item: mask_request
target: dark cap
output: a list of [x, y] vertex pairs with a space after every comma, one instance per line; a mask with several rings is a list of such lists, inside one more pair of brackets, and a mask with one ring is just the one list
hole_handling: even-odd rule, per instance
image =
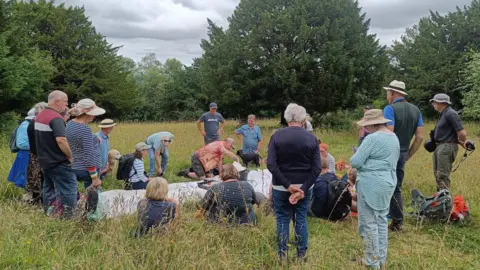
[[210, 103], [209, 108], [218, 108], [216, 103], [215, 102], [211, 102], [213, 103]]

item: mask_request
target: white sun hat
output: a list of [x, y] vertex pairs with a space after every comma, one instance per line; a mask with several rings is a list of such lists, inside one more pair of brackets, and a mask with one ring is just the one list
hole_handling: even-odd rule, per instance
[[409, 95], [405, 92], [406, 86], [405, 88], [405, 83], [402, 81], [393, 80], [388, 86], [382, 87], [386, 90], [394, 91], [403, 95], [405, 96]]

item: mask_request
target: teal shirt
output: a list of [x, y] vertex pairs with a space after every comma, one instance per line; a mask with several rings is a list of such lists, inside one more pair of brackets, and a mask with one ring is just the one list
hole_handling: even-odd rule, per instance
[[150, 145], [154, 148], [156, 152], [159, 152], [162, 147], [163, 147], [163, 143], [161, 142], [161, 138], [163, 137], [167, 137], [171, 139], [172, 140], [174, 139], [174, 135], [172, 133], [168, 132], [157, 132], [159, 133], [155, 133], [149, 136], [146, 141], [146, 144]]
[[352, 167], [357, 169], [357, 177], [356, 188], [358, 193], [363, 195], [367, 204], [375, 210], [384, 210], [388, 208], [397, 182], [396, 172], [396, 168], [400, 153], [400, 147], [398, 138], [394, 133], [376, 132], [366, 137], [356, 152], [352, 157], [350, 161]]

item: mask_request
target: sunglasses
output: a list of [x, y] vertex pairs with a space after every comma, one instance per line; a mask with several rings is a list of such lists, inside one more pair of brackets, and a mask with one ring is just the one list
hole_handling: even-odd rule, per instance
[[173, 141], [171, 140], [162, 140], [162, 142], [164, 142], [167, 143], [165, 142], [171, 143]]

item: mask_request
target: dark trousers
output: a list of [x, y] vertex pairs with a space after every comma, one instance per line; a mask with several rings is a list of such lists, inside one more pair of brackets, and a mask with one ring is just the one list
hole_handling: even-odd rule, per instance
[[405, 165], [408, 158], [408, 152], [401, 152], [397, 165], [396, 170], [397, 180], [397, 184], [390, 202], [390, 209], [389, 214], [391, 217], [393, 222], [399, 224], [403, 224], [403, 208], [402, 191], [401, 191], [405, 173]]

